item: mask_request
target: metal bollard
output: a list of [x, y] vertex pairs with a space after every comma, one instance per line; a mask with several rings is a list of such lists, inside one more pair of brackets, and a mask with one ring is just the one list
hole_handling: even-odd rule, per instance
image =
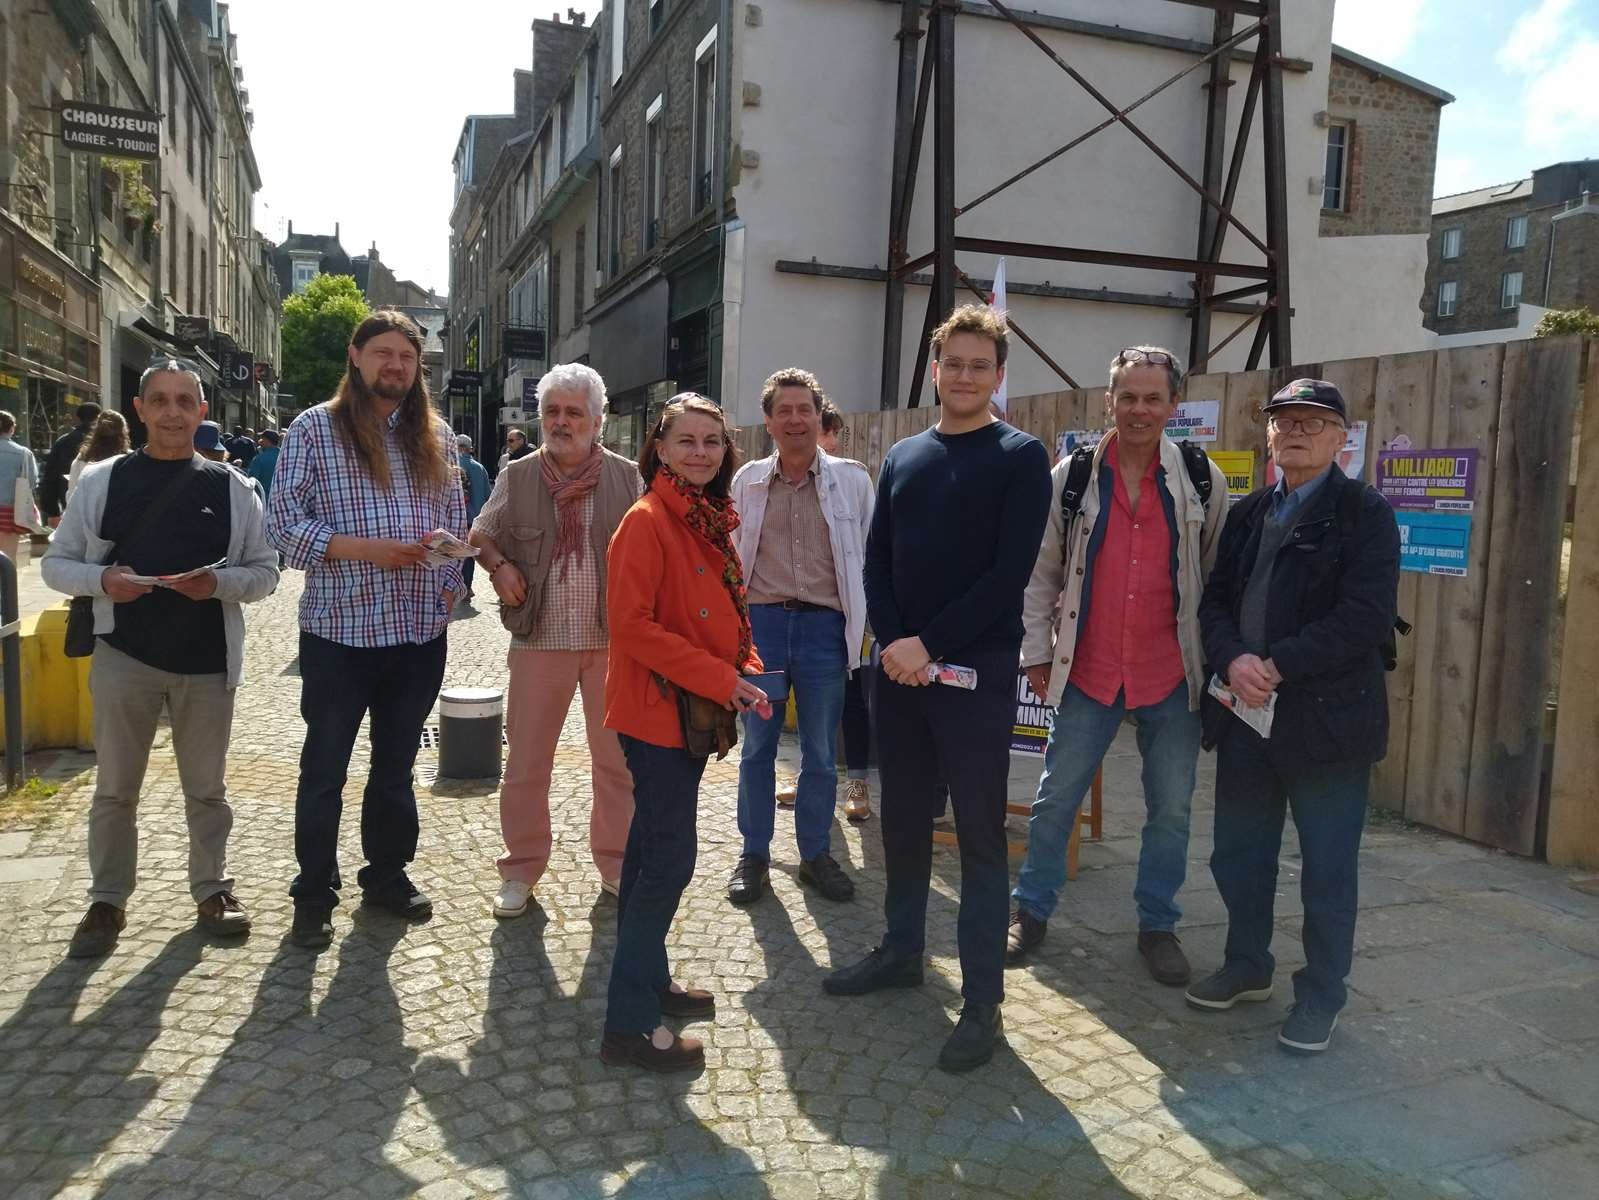
[[439, 777], [457, 779], [497, 778], [500, 774], [504, 700], [503, 690], [487, 688], [454, 688], [441, 691], [439, 705]]
[[5, 750], [7, 791], [13, 790], [22, 783], [24, 773], [24, 755], [22, 741], [21, 648], [17, 573], [15, 563], [8, 555], [0, 552], [0, 655], [3, 659], [3, 691], [5, 710]]

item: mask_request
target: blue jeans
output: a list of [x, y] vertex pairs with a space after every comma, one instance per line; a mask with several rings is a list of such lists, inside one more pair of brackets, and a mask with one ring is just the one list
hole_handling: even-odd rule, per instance
[[1346, 980], [1352, 965], [1358, 902], [1358, 852], [1365, 818], [1371, 767], [1366, 763], [1327, 764], [1307, 762], [1296, 747], [1261, 739], [1240, 723], [1236, 729], [1228, 729], [1218, 747], [1214, 844], [1210, 867], [1230, 918], [1224, 960], [1259, 976], [1270, 976], [1276, 964], [1270, 951], [1280, 848], [1286, 809], [1291, 806], [1301, 849], [1302, 938], [1307, 965], [1292, 976], [1296, 999], [1328, 1012], [1339, 1012], [1347, 1001]]
[[[834, 611], [788, 611], [776, 605], [751, 605], [750, 612], [754, 644], [766, 671], [786, 671], [790, 695], [796, 704], [802, 755], [795, 810], [795, 826], [800, 858], [805, 861], [829, 852], [837, 785], [837, 736], [843, 707], [846, 670], [843, 613]], [[744, 840], [743, 853], [769, 859], [775, 820], [775, 764], [787, 703], [774, 703], [772, 718], [765, 720], [750, 712], [743, 717], [745, 745], [739, 768], [738, 826]]]
[[696, 816], [699, 786], [708, 760], [690, 756], [683, 749], [662, 747], [620, 734], [622, 750], [634, 782], [634, 814], [627, 841], [619, 887], [617, 941], [609, 983], [605, 1027], [608, 1032], [634, 1034], [651, 1032], [661, 1024], [660, 995], [671, 983], [665, 940], [683, 893], [693, 876], [697, 852]]
[[[1199, 713], [1189, 711], [1186, 680], [1160, 703], [1132, 709], [1141, 759], [1146, 815], [1134, 895], [1140, 931], [1173, 931], [1182, 913], [1174, 900], [1185, 879], [1191, 807], [1202, 729]], [[1013, 895], [1019, 906], [1043, 921], [1051, 917], [1066, 876], [1066, 849], [1082, 803], [1127, 711], [1122, 692], [1111, 706], [1102, 705], [1068, 683], [1046, 747], [1045, 768], [1031, 812], [1027, 855]]]

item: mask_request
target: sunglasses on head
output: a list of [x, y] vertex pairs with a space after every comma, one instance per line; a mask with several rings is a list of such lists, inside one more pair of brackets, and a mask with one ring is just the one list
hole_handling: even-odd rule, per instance
[[1176, 361], [1172, 355], [1161, 351], [1152, 351], [1135, 348], [1125, 348], [1119, 351], [1117, 358], [1118, 365], [1130, 365], [1142, 362], [1146, 362], [1157, 366], [1176, 367]]
[[173, 369], [196, 374], [200, 374], [200, 368], [197, 363], [189, 359], [173, 355], [157, 353], [151, 356], [147, 364], [146, 370], [159, 369]]

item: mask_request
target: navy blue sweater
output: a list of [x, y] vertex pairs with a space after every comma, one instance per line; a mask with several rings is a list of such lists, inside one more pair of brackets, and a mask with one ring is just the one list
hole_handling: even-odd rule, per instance
[[869, 619], [880, 644], [886, 646], [903, 637], [919, 636], [933, 660], [979, 667], [980, 685], [1014, 687], [1014, 672], [984, 680], [982, 671], [1006, 657], [1019, 663], [1023, 594], [1040, 548], [1052, 493], [1048, 452], [1037, 439], [1005, 423], [995, 422], [970, 433], [945, 435], [932, 428], [893, 446], [880, 471], [876, 506], [865, 557], [864, 578]]

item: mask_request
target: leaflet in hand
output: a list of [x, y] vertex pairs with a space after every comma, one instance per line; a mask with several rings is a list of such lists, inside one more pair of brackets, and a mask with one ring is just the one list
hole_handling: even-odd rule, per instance
[[938, 662], [930, 662], [926, 669], [929, 682], [939, 683], [974, 691], [977, 684], [977, 671], [973, 668]]
[[1263, 739], [1269, 739], [1274, 716], [1277, 693], [1273, 691], [1262, 706], [1252, 706], [1244, 702], [1221, 681], [1218, 675], [1213, 675], [1208, 686], [1208, 692]]
[[208, 572], [226, 567], [228, 561], [224, 558], [214, 563], [178, 573], [155, 576], [129, 574], [123, 577], [129, 582], [141, 585], [157, 587], [169, 587], [177, 583], [191, 579]]
[[477, 557], [481, 550], [456, 537], [444, 530], [436, 530], [422, 538], [422, 544], [427, 550], [427, 555], [423, 561], [423, 565], [431, 569], [446, 565], [452, 561]]

